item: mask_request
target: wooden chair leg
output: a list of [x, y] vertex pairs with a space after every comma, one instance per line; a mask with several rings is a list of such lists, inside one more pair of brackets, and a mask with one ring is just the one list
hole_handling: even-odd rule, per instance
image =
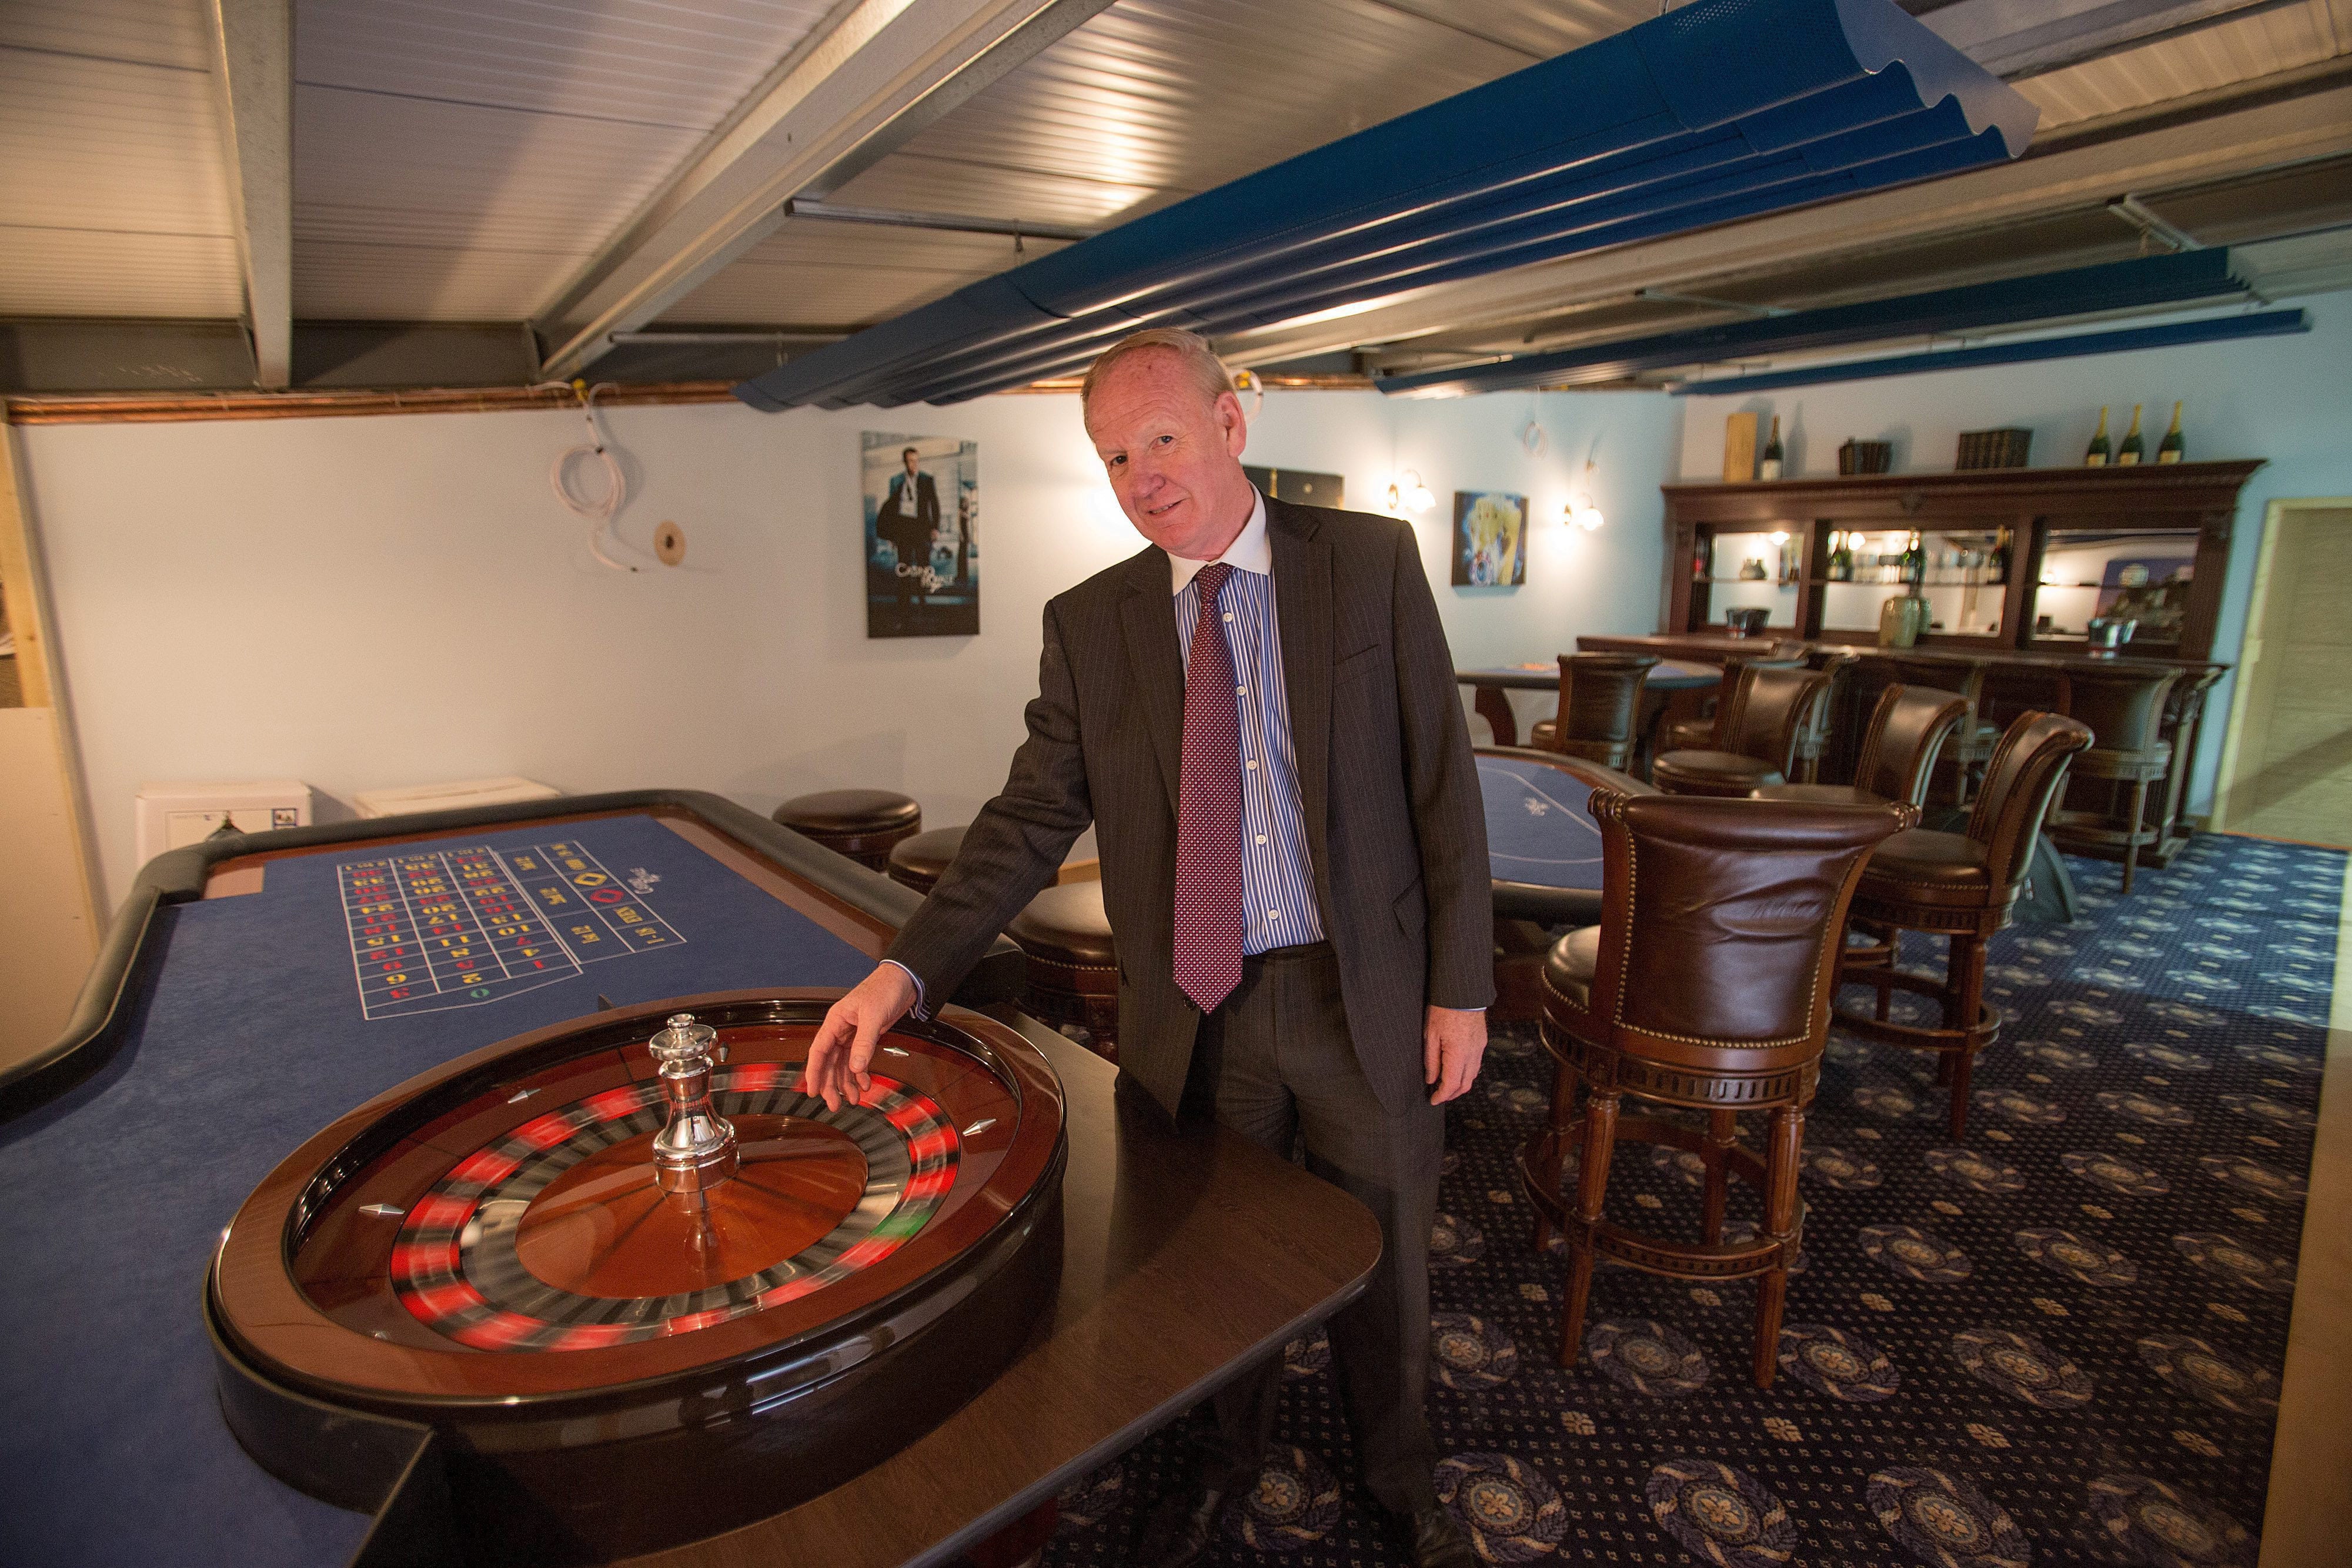
[[[1767, 1134], [1764, 1231], [1769, 1238], [1785, 1244], [1792, 1238], [1796, 1227], [1798, 1173], [1806, 1113], [1799, 1108], [1783, 1106], [1770, 1112]], [[1787, 1296], [1787, 1258], [1785, 1250], [1774, 1266], [1759, 1278], [1753, 1379], [1759, 1389], [1770, 1388], [1777, 1365], [1777, 1348]]]
[[1580, 1351], [1581, 1331], [1586, 1313], [1595, 1260], [1591, 1241], [1591, 1225], [1601, 1218], [1613, 1145], [1620, 1097], [1613, 1086], [1604, 1090], [1591, 1087], [1587, 1092], [1577, 1200], [1580, 1223], [1570, 1235], [1570, 1260], [1559, 1359], [1561, 1367], [1573, 1367]]
[[1963, 1039], [1958, 1049], [1948, 1052], [1949, 1103], [1948, 1127], [1954, 1144], [1963, 1142], [1973, 1061], [1976, 1054], [1976, 1030], [1981, 1011], [1986, 957], [1985, 940], [1974, 935], [1955, 935], [1950, 938], [1947, 970], [1948, 1006], [1957, 1016], [1946, 1018], [1947, 1027], [1963, 1030]]
[[[1575, 1097], [1577, 1073], [1574, 1068], [1565, 1061], [1557, 1064], [1549, 1116], [1551, 1132], [1549, 1158], [1537, 1163], [1536, 1178], [1548, 1195], [1558, 1195], [1560, 1189], [1562, 1135], [1571, 1118]], [[1532, 1205], [1536, 1209], [1533, 1224], [1532, 1245], [1538, 1257], [1548, 1250], [1553, 1229], [1543, 1207]]]
[[2125, 844], [2122, 880], [2122, 894], [2127, 897], [2132, 893], [2137, 850], [2141, 835], [2147, 788], [2147, 779], [2135, 779], [2132, 786], [2127, 833]]
[[1703, 1218], [1703, 1240], [1706, 1246], [1720, 1245], [1727, 1196], [1727, 1153], [1734, 1144], [1736, 1134], [1735, 1113], [1726, 1110], [1709, 1111], [1709, 1124], [1706, 1143]]

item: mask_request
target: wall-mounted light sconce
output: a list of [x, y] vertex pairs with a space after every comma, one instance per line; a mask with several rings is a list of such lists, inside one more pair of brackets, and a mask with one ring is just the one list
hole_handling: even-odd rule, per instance
[[1402, 516], [1404, 512], [1427, 513], [1434, 507], [1435, 498], [1416, 470], [1409, 469], [1399, 472], [1387, 489], [1387, 510], [1393, 516]]
[[1589, 532], [1597, 531], [1603, 526], [1605, 520], [1591, 487], [1593, 464], [1588, 460], [1582, 486], [1572, 493], [1563, 508], [1562, 518], [1564, 523]]

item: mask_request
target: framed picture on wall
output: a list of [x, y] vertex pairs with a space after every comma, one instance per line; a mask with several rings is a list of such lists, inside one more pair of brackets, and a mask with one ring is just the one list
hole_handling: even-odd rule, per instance
[[1287, 468], [1244, 465], [1244, 473], [1252, 484], [1267, 497], [1296, 504], [1337, 508], [1345, 506], [1343, 476]]
[[861, 434], [861, 503], [868, 638], [974, 635], [979, 632], [978, 443], [962, 439], [866, 432]]
[[1454, 524], [1452, 581], [1454, 586], [1517, 586], [1526, 583], [1526, 497], [1511, 493], [1455, 491], [1454, 495]]

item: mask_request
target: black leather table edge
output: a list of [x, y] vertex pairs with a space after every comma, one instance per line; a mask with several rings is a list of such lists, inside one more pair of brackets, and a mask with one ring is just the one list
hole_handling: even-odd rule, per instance
[[[65, 1029], [51, 1044], [0, 1069], [0, 1123], [47, 1103], [101, 1068], [123, 1040], [152, 956], [148, 939], [158, 907], [199, 899], [213, 865], [255, 853], [424, 834], [453, 833], [547, 817], [663, 808], [684, 811], [792, 871], [820, 889], [902, 926], [920, 904], [921, 895], [718, 794], [699, 790], [655, 789], [568, 796], [215, 837], [157, 856], [141, 870], [130, 895], [113, 917]], [[1000, 936], [951, 999], [976, 1008], [1016, 998], [1023, 989], [1026, 962], [1018, 947]]]

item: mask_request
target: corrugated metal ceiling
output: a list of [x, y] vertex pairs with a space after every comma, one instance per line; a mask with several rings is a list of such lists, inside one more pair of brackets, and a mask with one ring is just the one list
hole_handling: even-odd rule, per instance
[[[520, 322], [543, 308], [584, 260], [601, 251], [840, 5], [821, 0], [296, 0], [295, 314], [304, 319]], [[831, 192], [841, 203], [1106, 227], [1601, 37], [1657, 14], [1654, 0], [1121, 0]], [[202, 0], [30, 1], [0, 8], [0, 316], [234, 318], [243, 308]], [[664, 324], [838, 329], [885, 319], [1055, 248], [1049, 242], [877, 228], [793, 219], [667, 310]], [[2352, 55], [2352, 0], [2273, 0], [2017, 82], [2044, 110], [2042, 133], [2070, 132]], [[1686, 319], [1692, 308], [1622, 298], [1559, 300], [1538, 319], [1421, 342], [1423, 352]], [[2051, 217], [2056, 227], [1938, 240], [1957, 268], [1993, 267], [2029, 238], [2084, 257], [2136, 243], [2127, 230], [2104, 239], [2096, 213]], [[1726, 279], [1724, 289], [1866, 290], [1916, 257], [1851, 256], [1824, 272]], [[2189, 193], [2174, 220], [2275, 235], [2284, 225], [2255, 200]], [[2246, 183], [2288, 207], [2325, 205], [2325, 194]]]
[[242, 295], [201, 12], [187, 0], [91, 0], [72, 6], [16, 5], [0, 7], [0, 314], [228, 318], [240, 312]]

